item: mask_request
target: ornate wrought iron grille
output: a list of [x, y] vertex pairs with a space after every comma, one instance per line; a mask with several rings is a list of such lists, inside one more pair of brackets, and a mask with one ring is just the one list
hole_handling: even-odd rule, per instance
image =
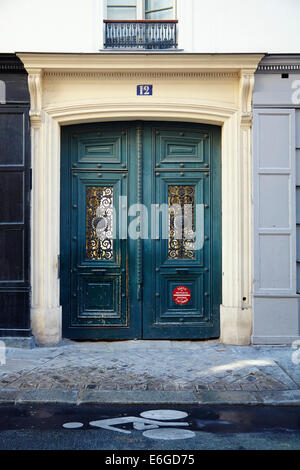
[[121, 21], [105, 20], [105, 48], [130, 48], [153, 49], [172, 49], [177, 48], [177, 20], [154, 21], [154, 20]]
[[[192, 248], [194, 242], [195, 222], [195, 186], [169, 186], [168, 191], [169, 219], [169, 241], [168, 254], [170, 259], [195, 259], [195, 252]], [[185, 210], [185, 206], [188, 206], [191, 210], [191, 212]], [[190, 215], [189, 224], [186, 225], [186, 222]]]
[[111, 260], [113, 257], [113, 187], [88, 187], [86, 194], [86, 254], [88, 259], [93, 260]]

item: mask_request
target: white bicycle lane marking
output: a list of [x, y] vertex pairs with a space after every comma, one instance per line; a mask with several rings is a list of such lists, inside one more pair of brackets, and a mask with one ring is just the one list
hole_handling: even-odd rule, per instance
[[[118, 425], [131, 424], [135, 430], [143, 432], [144, 437], [152, 439], [172, 440], [179, 439], [185, 439], [195, 437], [195, 433], [189, 430], [179, 429], [180, 428], [189, 426], [189, 422], [179, 422], [169, 421], [172, 419], [181, 419], [188, 416], [187, 413], [174, 410], [152, 410], [139, 414], [143, 417], [137, 417], [133, 416], [127, 417], [113, 418], [93, 421], [89, 422], [91, 426], [102, 429], [119, 433], [128, 434], [132, 434], [132, 431], [127, 430], [117, 427]], [[67, 429], [73, 429], [82, 427], [82, 423], [66, 423], [62, 426]], [[155, 419], [147, 419], [151, 417]]]

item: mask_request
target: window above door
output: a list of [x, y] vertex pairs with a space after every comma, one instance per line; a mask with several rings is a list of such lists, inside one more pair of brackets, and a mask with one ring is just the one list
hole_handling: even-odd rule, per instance
[[172, 49], [177, 48], [177, 32], [176, 5], [176, 0], [107, 0], [106, 5], [105, 34], [105, 47], [116, 49]]

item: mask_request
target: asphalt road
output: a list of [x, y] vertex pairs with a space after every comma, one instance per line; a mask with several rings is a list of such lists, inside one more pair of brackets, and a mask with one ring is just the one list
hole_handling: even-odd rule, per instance
[[237, 450], [300, 450], [300, 407], [240, 407], [159, 406], [155, 405], [139, 406], [72, 406], [30, 405], [25, 406], [0, 406], [0, 450], [72, 450], [76, 449], [87, 450], [93, 449], [102, 450], [204, 450], [228, 449]]

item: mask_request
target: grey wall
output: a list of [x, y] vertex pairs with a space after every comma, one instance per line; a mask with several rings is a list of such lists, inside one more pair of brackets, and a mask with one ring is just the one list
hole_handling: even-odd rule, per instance
[[300, 159], [300, 153], [296, 147], [300, 148], [300, 103], [295, 105], [295, 83], [298, 79], [300, 88], [300, 57], [277, 57], [265, 58], [256, 75], [253, 103], [254, 107], [253, 136], [253, 215], [254, 254], [253, 263], [254, 270], [253, 289], [253, 333], [252, 340], [254, 344], [285, 344], [299, 338], [300, 331], [299, 310], [299, 297], [297, 293], [300, 288]]

